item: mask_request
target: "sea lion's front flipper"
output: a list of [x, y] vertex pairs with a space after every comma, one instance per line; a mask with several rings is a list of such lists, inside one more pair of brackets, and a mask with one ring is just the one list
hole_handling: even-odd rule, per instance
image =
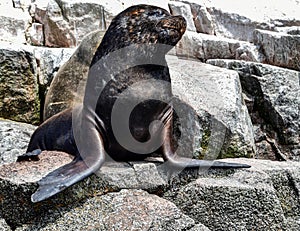
[[88, 167], [83, 160], [76, 158], [72, 162], [57, 169], [47, 175], [38, 182], [39, 186], [38, 190], [33, 194], [31, 198], [32, 202], [38, 202], [48, 198], [62, 191], [68, 187], [78, 182], [92, 174], [96, 169], [92, 167]]
[[28, 152], [20, 156], [18, 156], [17, 161], [17, 162], [31, 160], [38, 161], [39, 159], [38, 155], [40, 155], [42, 151], [40, 150], [42, 149], [36, 149], [30, 152]]

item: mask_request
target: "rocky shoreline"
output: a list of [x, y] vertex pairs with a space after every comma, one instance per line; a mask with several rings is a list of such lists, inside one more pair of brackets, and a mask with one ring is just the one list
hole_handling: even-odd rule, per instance
[[[222, 141], [214, 148], [220, 152], [214, 158], [243, 158], [229, 160], [252, 165], [250, 170], [235, 170], [198, 172], [194, 170], [186, 170], [175, 176], [171, 182], [167, 181], [158, 161], [135, 163], [113, 163], [101, 169], [100, 173], [74, 186], [52, 199], [38, 204], [32, 204], [29, 197], [37, 187], [35, 181], [55, 168], [71, 160], [67, 155], [47, 152], [42, 163], [30, 163], [24, 167], [15, 162], [17, 157], [25, 152], [28, 141], [36, 126], [44, 119], [80, 101], [82, 96], [82, 86], [86, 78], [91, 58], [113, 16], [133, 3], [133, 1], [68, 1], [57, 1], [6, 0], [0, 2], [0, 18], [3, 24], [0, 29], [0, 164], [1, 212], [0, 229], [7, 230], [87, 230], [211, 230], [300, 230], [300, 165], [300, 107], [300, 4], [298, 0], [280, 1], [281, 5], [270, 2], [249, 1], [233, 4], [231, 0], [219, 2], [214, 0], [141, 1], [165, 8], [175, 15], [179, 14], [185, 17], [188, 24], [186, 33], [175, 49], [170, 52], [167, 59], [172, 80], [172, 89], [180, 107], [190, 120], [183, 126], [178, 128], [189, 140], [193, 140], [191, 147], [186, 147], [186, 152], [194, 153], [194, 157], [207, 158], [215, 138]], [[56, 155], [62, 155], [60, 161], [55, 162]]]

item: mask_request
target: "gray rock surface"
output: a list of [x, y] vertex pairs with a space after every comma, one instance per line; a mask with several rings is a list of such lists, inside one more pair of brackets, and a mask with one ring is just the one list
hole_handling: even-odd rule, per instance
[[[167, 230], [171, 231], [176, 230], [189, 230], [195, 227], [195, 222], [190, 218], [182, 213], [174, 204], [159, 197], [141, 190], [121, 190], [120, 192], [116, 192], [101, 196], [97, 196], [88, 200], [83, 203], [77, 203], [77, 208], [73, 210], [72, 206], [60, 208], [55, 215], [62, 214], [58, 219], [54, 220], [48, 219], [44, 219], [37, 224], [31, 225], [27, 225], [17, 229], [18, 231], [25, 230], [85, 230], [89, 229], [94, 230], [140, 230], [163, 231]], [[197, 230], [209, 230], [206, 228], [198, 225]], [[44, 223], [48, 223], [46, 227]]]
[[36, 127], [32, 125], [23, 123], [0, 119], [0, 141], [1, 139], [0, 146], [0, 164], [16, 162], [17, 156], [24, 154], [26, 151], [28, 143], [29, 143], [30, 137]]
[[33, 53], [35, 58], [38, 65], [38, 81], [40, 89], [40, 95], [41, 94], [45, 94], [45, 92], [41, 91], [42, 90], [46, 91], [45, 90], [46, 88], [50, 86], [50, 84], [60, 68], [64, 63], [68, 61], [68, 60], [74, 52], [76, 50], [73, 48], [58, 48], [38, 47], [27, 46], [23, 48]]
[[299, 223], [299, 194], [298, 194], [300, 178], [299, 171], [299, 163], [293, 162], [277, 162], [249, 159], [244, 159], [245, 163], [250, 164], [253, 168], [239, 171], [212, 171], [199, 176], [197, 180], [183, 186], [178, 190], [180, 183], [180, 179], [178, 179], [172, 189], [164, 194], [164, 198], [172, 201], [190, 217], [196, 221], [203, 224], [212, 230], [297, 230], [300, 228]]
[[1, 43], [0, 46], [0, 90], [1, 88], [0, 97], [0, 117], [23, 122], [31, 123], [35, 124], [39, 122], [40, 105], [38, 99], [38, 92], [37, 64], [33, 54], [21, 48], [15, 48], [14, 46], [7, 43]]
[[[299, 161], [299, 151], [300, 139], [299, 132], [300, 126], [299, 122], [300, 88], [300, 73], [296, 71], [281, 68], [269, 65], [249, 62], [245, 62], [233, 60], [208, 60], [207, 62], [211, 64], [239, 71], [239, 74], [243, 89], [249, 100], [248, 108], [252, 116], [252, 121], [259, 127], [256, 127], [256, 142], [259, 143], [258, 154], [260, 157], [259, 152], [268, 152], [270, 146], [277, 157], [294, 159]], [[261, 142], [270, 145], [264, 146]]]
[[[21, 230], [83, 230], [87, 227], [98, 230], [209, 230], [228, 230], [236, 228], [240, 230], [250, 230], [258, 228], [262, 230], [299, 230], [299, 198], [300, 176], [299, 172], [300, 162], [283, 162], [249, 159], [227, 159], [226, 161], [251, 164], [251, 169], [229, 170], [184, 170], [178, 175], [173, 175], [169, 184], [161, 183], [159, 178], [153, 178], [153, 171], [165, 178], [165, 173], [160, 170], [158, 162], [139, 162], [132, 166], [126, 163], [107, 163], [98, 173], [71, 187], [53, 198], [37, 204], [32, 204], [29, 197], [37, 188], [36, 181], [49, 172], [58, 167], [69, 162], [71, 158], [64, 153], [52, 152], [43, 152], [40, 161], [15, 163], [0, 166], [1, 217], [14, 229]], [[138, 185], [133, 186], [129, 175], [136, 179], [143, 177], [143, 181], [138, 181]], [[156, 187], [148, 187], [156, 182], [158, 183]], [[141, 173], [138, 169], [143, 169], [143, 176]], [[134, 174], [123, 174], [127, 171]], [[130, 182], [127, 186], [124, 182]]]
[[300, 30], [297, 35], [297, 30], [294, 30], [294, 33], [288, 32], [290, 33], [268, 31], [264, 30], [255, 30], [253, 34], [254, 34], [254, 43], [260, 46], [261, 51], [262, 50], [266, 60], [265, 59], [266, 63], [274, 65], [288, 68], [298, 70], [300, 70]]
[[[187, 124], [184, 124], [181, 133], [184, 137], [181, 139], [184, 147], [192, 141], [192, 153], [197, 151], [207, 158], [216, 158], [221, 151], [221, 157], [248, 156], [254, 155], [254, 139], [251, 120], [241, 94], [242, 90], [237, 73], [220, 69], [200, 62], [179, 59], [173, 56], [168, 56], [168, 63], [172, 80], [172, 86], [173, 94], [191, 108], [186, 108], [179, 104], [178, 107], [183, 109], [182, 118], [187, 120]], [[185, 149], [182, 153], [187, 153], [191, 152]], [[175, 112], [177, 110], [175, 104]]]

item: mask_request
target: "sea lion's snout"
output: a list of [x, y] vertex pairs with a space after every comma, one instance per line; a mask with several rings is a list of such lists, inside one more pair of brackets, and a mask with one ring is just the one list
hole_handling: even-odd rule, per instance
[[179, 32], [181, 36], [183, 35], [186, 29], [187, 23], [186, 25], [186, 20], [181, 16], [171, 16], [166, 18], [162, 20], [161, 20], [160, 24], [162, 28], [173, 30], [175, 30]]

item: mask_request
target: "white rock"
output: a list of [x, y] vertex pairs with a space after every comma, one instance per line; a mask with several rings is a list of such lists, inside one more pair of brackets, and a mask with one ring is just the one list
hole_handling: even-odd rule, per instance
[[187, 30], [196, 32], [196, 29], [194, 23], [190, 5], [184, 3], [178, 2], [170, 2], [169, 5], [172, 15], [179, 15], [183, 16], [186, 20], [187, 24]]
[[[253, 34], [254, 34], [254, 42], [260, 46], [265, 56], [267, 63], [274, 65], [293, 69], [300, 70], [300, 33], [297, 34], [290, 34], [282, 32], [275, 32], [263, 30], [255, 30]], [[297, 33], [297, 29], [293, 32]]]

